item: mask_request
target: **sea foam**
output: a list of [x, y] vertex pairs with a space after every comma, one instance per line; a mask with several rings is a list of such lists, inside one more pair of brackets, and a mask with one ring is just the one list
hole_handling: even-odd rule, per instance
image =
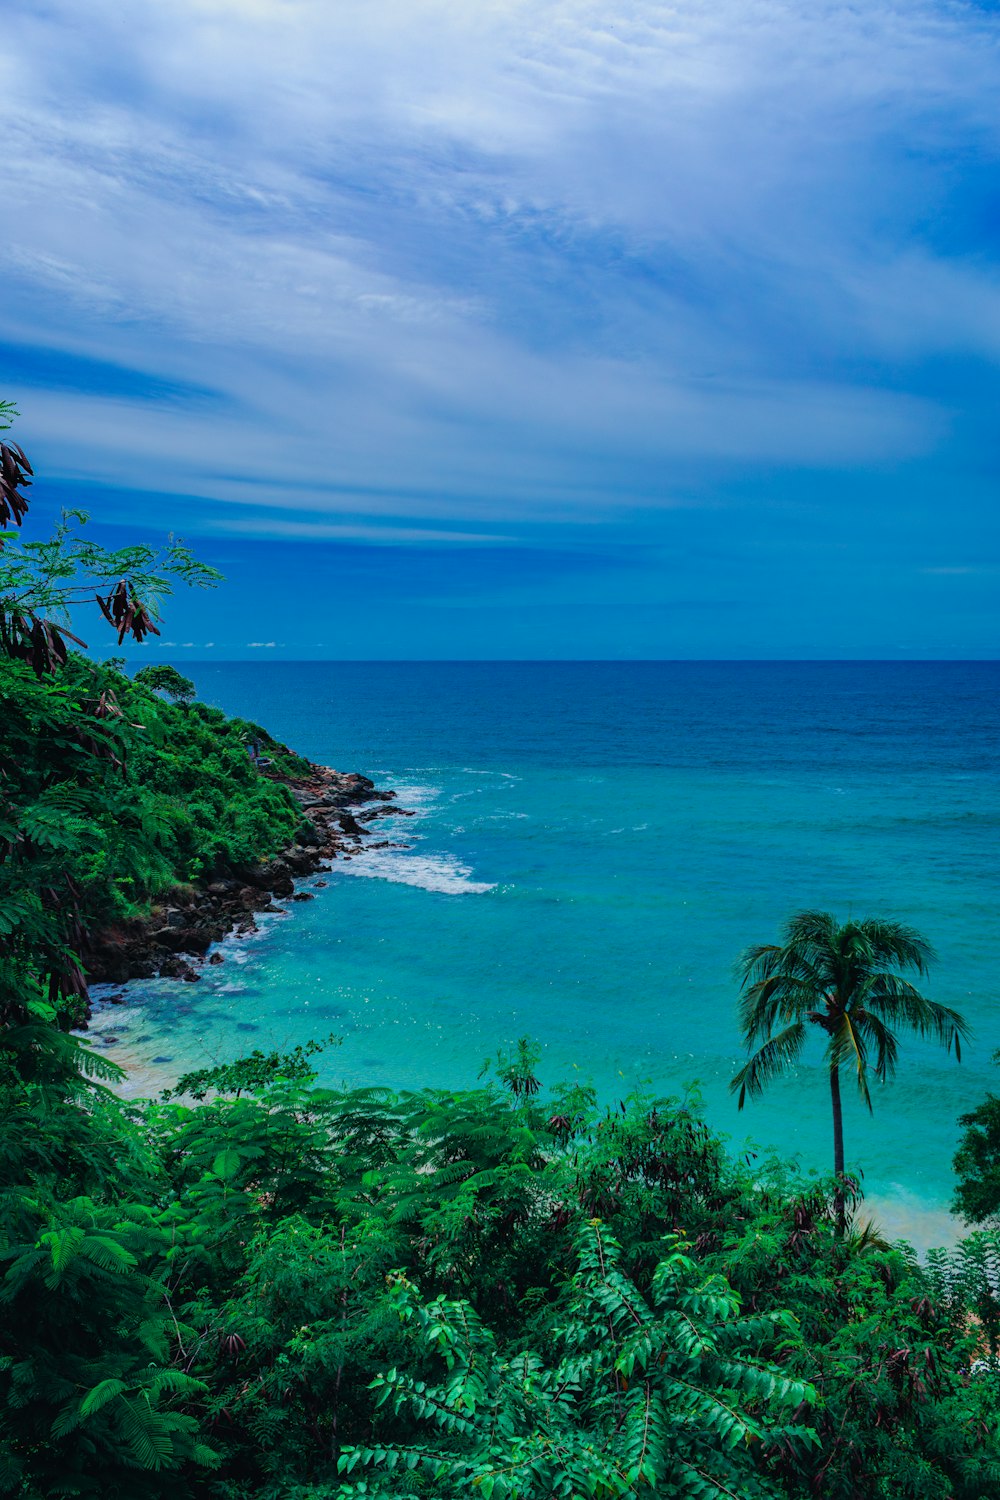
[[495, 889], [495, 883], [471, 880], [472, 871], [452, 856], [445, 854], [431, 854], [373, 849], [366, 851], [349, 861], [340, 862], [334, 867], [337, 873], [401, 883], [429, 891], [455, 895], [482, 894]]

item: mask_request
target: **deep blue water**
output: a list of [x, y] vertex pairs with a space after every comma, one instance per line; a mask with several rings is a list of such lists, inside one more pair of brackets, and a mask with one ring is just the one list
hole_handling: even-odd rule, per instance
[[329, 1078], [407, 1085], [472, 1083], [485, 1056], [527, 1032], [544, 1046], [543, 1076], [589, 1076], [609, 1096], [643, 1079], [674, 1092], [697, 1079], [712, 1123], [825, 1170], [830, 1157], [828, 1099], [815, 1048], [797, 1073], [738, 1116], [726, 1085], [740, 1062], [732, 962], [747, 943], [771, 940], [787, 913], [805, 907], [900, 916], [925, 931], [940, 952], [927, 992], [966, 1011], [978, 1035], [963, 1064], [907, 1039], [898, 1080], [876, 1092], [874, 1120], [849, 1103], [847, 1157], [863, 1165], [873, 1198], [904, 1206], [914, 1238], [921, 1238], [920, 1217], [947, 1203], [957, 1115], [999, 1082], [989, 1054], [1000, 1045], [997, 993], [1000, 663], [276, 663], [185, 666], [205, 700], [259, 721], [314, 760], [375, 775], [421, 816], [380, 824], [380, 836], [403, 837], [411, 846], [335, 866], [327, 889], [268, 924], [195, 987], [162, 981], [136, 987], [137, 1009], [114, 1012], [114, 1029], [132, 1060], [170, 1057], [170, 1069], [336, 1030], [345, 1040], [326, 1065]]

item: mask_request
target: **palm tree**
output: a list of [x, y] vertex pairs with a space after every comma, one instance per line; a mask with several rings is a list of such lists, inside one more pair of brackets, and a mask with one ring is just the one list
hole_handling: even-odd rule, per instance
[[[825, 1032], [834, 1132], [834, 1168], [838, 1180], [845, 1174], [840, 1072], [845, 1064], [854, 1070], [860, 1095], [871, 1111], [870, 1076], [883, 1083], [894, 1075], [898, 1056], [897, 1030], [904, 1029], [939, 1042], [960, 1061], [960, 1042], [971, 1034], [959, 1012], [926, 998], [897, 970], [910, 970], [924, 976], [935, 955], [930, 945], [918, 932], [904, 924], [876, 917], [839, 924], [829, 912], [805, 911], [788, 919], [782, 945], [758, 945], [745, 950], [737, 964], [743, 987], [738, 1014], [747, 1048], [755, 1049], [729, 1086], [739, 1093], [738, 1107], [742, 1110], [747, 1096], [758, 1097], [769, 1083], [796, 1063], [807, 1037], [807, 1022]], [[838, 1220], [844, 1226], [843, 1198], [838, 1201]]]

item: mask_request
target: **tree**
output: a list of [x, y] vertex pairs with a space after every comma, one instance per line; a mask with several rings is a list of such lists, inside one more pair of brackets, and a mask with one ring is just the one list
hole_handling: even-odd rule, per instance
[[135, 675], [135, 681], [153, 692], [162, 692], [173, 702], [186, 707], [194, 700], [196, 691], [195, 684], [169, 664], [157, 664], [141, 668]]
[[647, 1293], [623, 1270], [623, 1249], [598, 1219], [577, 1228], [573, 1271], [560, 1301], [558, 1320], [542, 1347], [503, 1349], [469, 1304], [441, 1297], [424, 1306], [405, 1275], [389, 1277], [390, 1292], [401, 1320], [415, 1325], [436, 1361], [445, 1363], [445, 1381], [436, 1387], [396, 1367], [375, 1378], [380, 1403], [439, 1432], [438, 1442], [387, 1442], [345, 1449], [338, 1462], [342, 1474], [364, 1467], [392, 1477], [340, 1489], [341, 1496], [381, 1495], [395, 1500], [427, 1493], [426, 1486], [406, 1473], [429, 1478], [439, 1499], [477, 1494], [507, 1500], [533, 1500], [588, 1495], [604, 1500], [625, 1500], [640, 1493], [686, 1500], [735, 1494], [763, 1496], [775, 1491], [760, 1484], [755, 1452], [780, 1437], [795, 1454], [819, 1445], [803, 1414], [817, 1401], [815, 1388], [747, 1350], [770, 1340], [785, 1358], [800, 1340], [795, 1319], [785, 1312], [741, 1318], [740, 1301], [722, 1275], [707, 1275], [668, 1237]]
[[[989, 1091], [985, 1099], [974, 1109], [960, 1116], [959, 1123], [965, 1129], [953, 1162], [957, 1180], [953, 1209], [974, 1223], [982, 1223], [1000, 1217], [1000, 1097]], [[995, 1052], [992, 1061], [1000, 1063], [1000, 1052]]]
[[[160, 634], [156, 623], [161, 599], [171, 593], [174, 579], [198, 587], [212, 587], [222, 575], [197, 560], [185, 543], [172, 537], [162, 551], [140, 543], [113, 550], [82, 538], [76, 529], [87, 525], [87, 512], [67, 509], [49, 540], [22, 542], [17, 531], [8, 530], [11, 523], [20, 528], [30, 505], [25, 492], [33, 483], [33, 470], [23, 450], [15, 443], [0, 442], [0, 575], [0, 655], [28, 662], [38, 676], [48, 675], [67, 662], [67, 641], [86, 646], [69, 628], [71, 611], [82, 604], [95, 604], [122, 644], [127, 634], [140, 644], [148, 634]], [[0, 401], [0, 432], [8, 429], [17, 411], [11, 403]]]
[[[26, 492], [33, 482], [32, 466], [19, 444], [0, 442], [0, 768], [0, 1025], [27, 1018], [39, 1004], [66, 1026], [82, 1017], [87, 988], [78, 957], [84, 930], [80, 875], [88, 860], [94, 861], [92, 814], [124, 764], [124, 718], [109, 674], [88, 664], [89, 679], [83, 692], [72, 693], [68, 641], [84, 645], [68, 626], [73, 607], [92, 601], [123, 641], [127, 633], [140, 643], [155, 627], [159, 599], [170, 593], [173, 580], [210, 587], [220, 575], [197, 561], [183, 544], [172, 540], [162, 553], [142, 544], [113, 551], [81, 539], [74, 528], [88, 520], [82, 511], [65, 512], [51, 539], [22, 541], [19, 531], [29, 508]], [[0, 401], [0, 432], [9, 429], [17, 408]]]
[[861, 1099], [871, 1111], [870, 1076], [883, 1083], [895, 1073], [898, 1056], [897, 1030], [904, 1029], [939, 1042], [960, 1061], [960, 1043], [970, 1032], [959, 1012], [926, 998], [898, 970], [910, 970], [924, 976], [934, 956], [930, 943], [911, 927], [888, 919], [872, 918], [839, 924], [829, 912], [805, 911], [788, 919], [782, 943], [747, 948], [737, 964], [743, 985], [739, 1016], [746, 1046], [755, 1049], [732, 1081], [730, 1089], [739, 1091], [739, 1109], [797, 1061], [806, 1042], [808, 1022], [825, 1033], [834, 1133], [834, 1169], [838, 1180], [845, 1174], [840, 1073], [844, 1065], [853, 1069]]

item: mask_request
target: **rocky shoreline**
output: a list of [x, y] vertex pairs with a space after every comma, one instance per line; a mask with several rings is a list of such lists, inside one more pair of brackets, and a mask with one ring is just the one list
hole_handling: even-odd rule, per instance
[[343, 773], [312, 764], [308, 777], [284, 782], [303, 809], [303, 824], [293, 842], [267, 862], [218, 872], [205, 883], [177, 886], [160, 898], [147, 916], [122, 922], [91, 935], [82, 957], [89, 984], [116, 984], [157, 975], [198, 982], [200, 964], [223, 962], [222, 953], [208, 951], [229, 934], [256, 930], [255, 913], [281, 911], [274, 899], [300, 901], [313, 899], [310, 892], [295, 889], [297, 879], [330, 869], [332, 860], [352, 857], [365, 848], [400, 847], [387, 840], [364, 844], [377, 820], [390, 816], [413, 816], [395, 803], [396, 792], [378, 789], [371, 780], [357, 773]]

